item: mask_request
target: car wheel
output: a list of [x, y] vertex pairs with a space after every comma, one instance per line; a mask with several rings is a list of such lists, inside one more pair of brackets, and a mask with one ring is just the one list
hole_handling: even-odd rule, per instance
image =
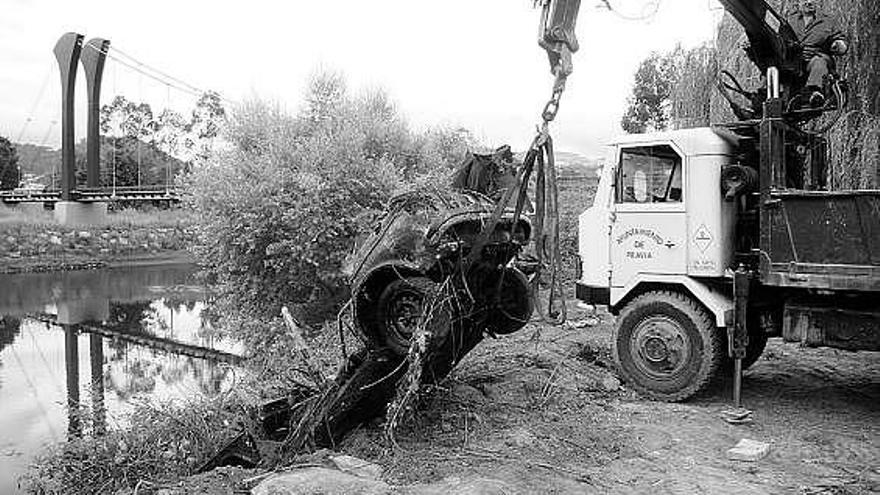
[[436, 289], [436, 284], [426, 277], [409, 277], [392, 281], [382, 292], [378, 298], [376, 316], [380, 338], [384, 339], [384, 345], [398, 355], [406, 355], [409, 349], [411, 337], [418, 326], [423, 316], [424, 301], [429, 294]]

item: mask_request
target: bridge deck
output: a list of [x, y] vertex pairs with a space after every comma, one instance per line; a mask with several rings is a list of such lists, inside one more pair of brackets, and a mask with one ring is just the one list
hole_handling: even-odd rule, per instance
[[[81, 323], [72, 325], [80, 331], [100, 335], [104, 337], [123, 340], [137, 345], [149, 347], [160, 351], [202, 359], [224, 362], [235, 365], [240, 364], [245, 358], [235, 354], [185, 343], [161, 337], [145, 334], [132, 333], [116, 328], [109, 327], [96, 323]], [[27, 315], [32, 319], [60, 327], [64, 326], [59, 324], [55, 315], [40, 313]]]
[[[84, 202], [141, 201], [180, 201], [180, 191], [178, 187], [130, 187], [110, 189], [81, 189], [71, 192], [71, 200]], [[52, 203], [61, 201], [61, 190], [29, 191], [14, 191], [0, 191], [0, 201], [7, 203], [35, 202]]]

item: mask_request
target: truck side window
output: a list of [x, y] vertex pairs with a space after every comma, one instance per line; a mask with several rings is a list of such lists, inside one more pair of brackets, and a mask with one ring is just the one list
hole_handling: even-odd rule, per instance
[[626, 148], [621, 151], [621, 161], [618, 174], [616, 193], [616, 202], [621, 203], [645, 203], [682, 202], [682, 173], [681, 158], [668, 144], [655, 146]]

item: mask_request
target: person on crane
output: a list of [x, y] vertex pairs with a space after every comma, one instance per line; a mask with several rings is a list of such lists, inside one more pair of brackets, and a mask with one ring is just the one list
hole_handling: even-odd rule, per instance
[[799, 0], [796, 13], [788, 20], [802, 45], [802, 58], [805, 64], [807, 75], [804, 91], [809, 97], [810, 105], [814, 107], [821, 107], [826, 100], [822, 90], [824, 78], [831, 73], [833, 65], [832, 55], [843, 55], [848, 49], [844, 35], [832, 18], [820, 11], [821, 0]]

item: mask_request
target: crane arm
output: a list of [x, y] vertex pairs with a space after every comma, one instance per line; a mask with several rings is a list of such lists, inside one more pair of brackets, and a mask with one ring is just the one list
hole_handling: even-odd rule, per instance
[[749, 41], [747, 52], [750, 59], [763, 74], [770, 67], [775, 67], [779, 69], [782, 82], [791, 84], [799, 78], [801, 69], [800, 61], [801, 47], [800, 41], [791, 25], [764, 0], [718, 0], [722, 5], [737, 21], [744, 29]]

